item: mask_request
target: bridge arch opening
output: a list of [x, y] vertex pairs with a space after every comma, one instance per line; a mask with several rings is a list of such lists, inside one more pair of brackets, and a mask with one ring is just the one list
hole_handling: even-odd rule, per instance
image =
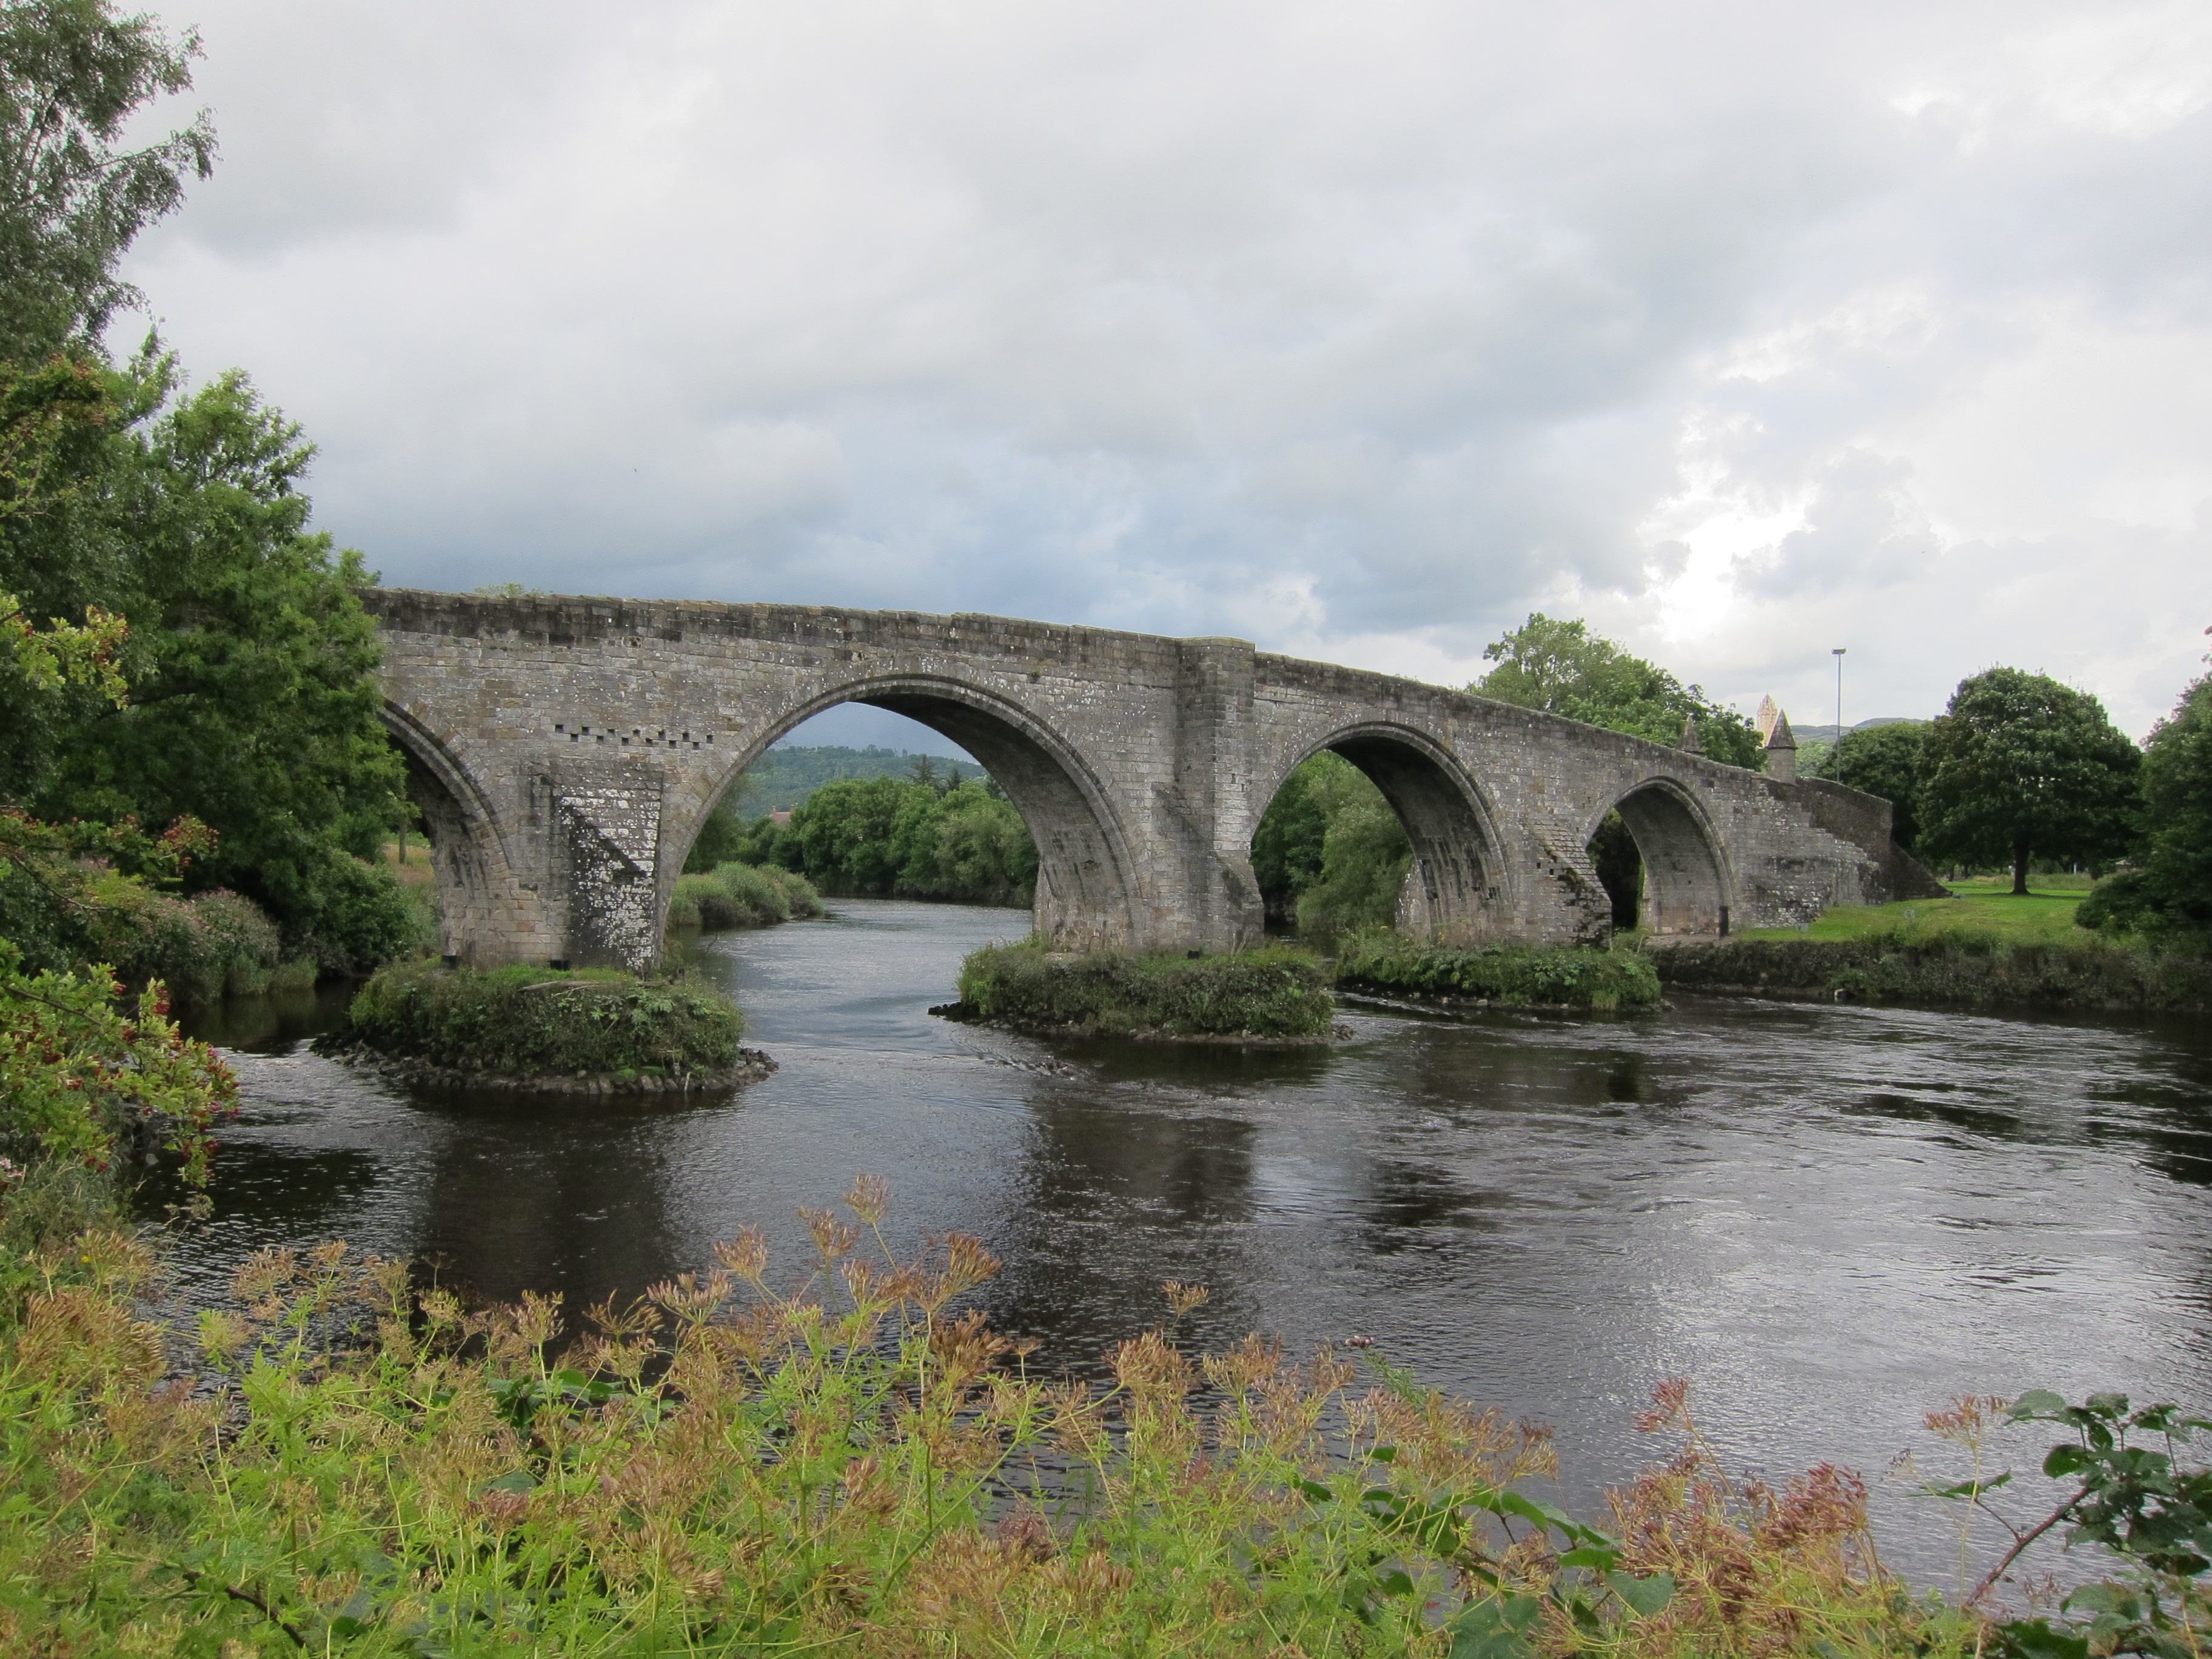
[[1590, 839], [1589, 852], [1611, 901], [1613, 926], [1620, 930], [1635, 927], [1655, 933], [1723, 936], [1729, 931], [1730, 884], [1718, 842], [1702, 813], [1679, 787], [1666, 780], [1653, 780], [1630, 790], [1601, 817]]
[[1504, 864], [1480, 795], [1452, 757], [1418, 733], [1391, 727], [1366, 727], [1338, 733], [1309, 751], [1285, 776], [1255, 830], [1250, 857], [1270, 926], [1324, 939], [1352, 927], [1377, 923], [1450, 943], [1473, 943], [1498, 930]]
[[499, 857], [495, 827], [480, 791], [435, 736], [401, 708], [388, 703], [383, 712], [384, 723], [403, 760], [405, 798], [416, 811], [431, 854], [439, 902], [440, 951], [450, 958], [475, 963], [480, 957], [478, 934], [495, 908], [494, 865]]
[[[902, 715], [941, 735], [970, 757], [1021, 818], [1036, 854], [1031, 921], [1036, 930], [1073, 949], [1127, 948], [1137, 940], [1134, 884], [1125, 839], [1103, 790], [1073, 749], [1036, 718], [981, 691], [951, 682], [899, 680], [860, 683], [823, 694], [764, 726], [739, 752], [743, 759], [718, 779], [677, 843], [687, 856], [712, 807], [774, 744], [815, 716], [842, 705], [860, 704]], [[681, 870], [685, 858], [677, 857], [669, 867]]]

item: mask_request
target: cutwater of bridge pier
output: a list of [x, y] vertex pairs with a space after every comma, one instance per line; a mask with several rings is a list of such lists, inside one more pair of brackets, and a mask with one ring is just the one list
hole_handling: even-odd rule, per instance
[[1034, 926], [1072, 949], [1227, 950], [1257, 942], [1263, 916], [1249, 851], [1260, 817], [1291, 769], [1321, 749], [1334, 750], [1372, 778], [1403, 821], [1415, 854], [1401, 902], [1401, 926], [1443, 941], [1597, 942], [1609, 932], [1610, 904], [1585, 849], [1608, 811], [1620, 811], [1647, 869], [1646, 922], [1662, 933], [1705, 935], [1807, 921], [1825, 908], [1942, 891], [1892, 841], [1889, 804], [1828, 782], [1762, 775], [1667, 746], [1410, 680], [1273, 655], [1237, 639], [1163, 637], [997, 618], [785, 605], [461, 595], [380, 588], [363, 596], [382, 633], [386, 721], [409, 758], [410, 788], [435, 850], [447, 955], [464, 962], [653, 965], [675, 878], [714, 803], [743, 769], [798, 723], [841, 702], [860, 702], [910, 716], [950, 738], [986, 767], [1022, 813], [1039, 850]]

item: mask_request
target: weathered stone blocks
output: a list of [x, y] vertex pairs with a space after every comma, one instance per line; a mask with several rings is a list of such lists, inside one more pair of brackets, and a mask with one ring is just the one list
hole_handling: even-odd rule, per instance
[[1225, 949], [1257, 941], [1261, 913], [1248, 854], [1252, 830], [1290, 769], [1322, 747], [1340, 751], [1374, 779], [1405, 821], [1416, 853], [1401, 915], [1412, 929], [1453, 944], [1504, 937], [1559, 944], [1602, 937], [1610, 915], [1586, 846], [1607, 810], [1620, 809], [1644, 852], [1660, 928], [1690, 934], [1801, 921], [1830, 905], [1940, 891], [1890, 840], [1888, 804], [1831, 784], [1771, 779], [1674, 749], [1404, 679], [1261, 653], [1244, 641], [1171, 639], [981, 617], [535, 596], [508, 599], [377, 589], [364, 597], [383, 634], [388, 724], [410, 757], [410, 786], [436, 845], [449, 954], [473, 961], [653, 962], [675, 875], [712, 805], [740, 769], [800, 720], [846, 701], [894, 708], [952, 738], [987, 767], [1022, 812], [1040, 849], [1036, 927], [1073, 948]]

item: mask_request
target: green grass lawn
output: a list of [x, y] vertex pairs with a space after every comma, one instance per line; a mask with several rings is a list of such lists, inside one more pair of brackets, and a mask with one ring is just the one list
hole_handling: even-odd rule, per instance
[[1949, 899], [1913, 900], [1874, 907], [1844, 906], [1832, 908], [1811, 924], [1809, 930], [1791, 928], [1745, 930], [1739, 937], [1749, 939], [1806, 938], [1842, 940], [1887, 935], [1905, 944], [1933, 943], [1949, 937], [1997, 938], [2015, 943], [2090, 945], [2102, 942], [2096, 933], [2075, 926], [2074, 915], [2087, 890], [2088, 878], [2062, 876], [2031, 878], [2031, 891], [2025, 898], [2011, 895], [2009, 876], [1946, 883], [1954, 896]]

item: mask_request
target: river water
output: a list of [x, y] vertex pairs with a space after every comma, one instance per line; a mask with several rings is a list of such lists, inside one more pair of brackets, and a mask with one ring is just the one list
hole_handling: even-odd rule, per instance
[[[430, 1258], [483, 1297], [557, 1289], [572, 1310], [708, 1261], [711, 1242], [759, 1220], [794, 1273], [810, 1255], [793, 1206], [831, 1203], [861, 1170], [891, 1179], [899, 1231], [975, 1231], [1007, 1264], [984, 1298], [997, 1328], [1041, 1340], [1032, 1364], [1097, 1375], [1109, 1345], [1163, 1316], [1162, 1279], [1205, 1282], [1213, 1297], [1185, 1328], [1206, 1344], [1261, 1329], [1298, 1349], [1361, 1333], [1431, 1382], [1556, 1425], [1568, 1497], [1584, 1504], [1657, 1455], [1630, 1425], [1656, 1382], [1687, 1375], [1707, 1432], [1738, 1467], [1778, 1478], [1831, 1459], [1868, 1476], [1884, 1548], [1930, 1582], [1949, 1581], [1956, 1534], [1890, 1465], [1908, 1449], [1938, 1466], [1919, 1419], [1956, 1394], [2111, 1389], [2212, 1406], [2212, 1039], [2201, 1024], [1998, 1018], [1704, 999], [1631, 1019], [1483, 1012], [1459, 1019], [1355, 1003], [1350, 1040], [1320, 1053], [1044, 1042], [933, 1018], [968, 951], [1027, 932], [1026, 912], [847, 899], [824, 920], [703, 940], [698, 963], [738, 996], [780, 1071], [744, 1091], [672, 1103], [402, 1091], [312, 1055], [304, 1039], [337, 1017], [342, 997], [230, 1006], [198, 1032], [232, 1049], [246, 1101], [219, 1157], [216, 1219], [178, 1242], [183, 1298], [210, 1301], [253, 1248], [340, 1237], [381, 1253]], [[2012, 1462], [2038, 1462], [2040, 1443], [2023, 1437]]]

